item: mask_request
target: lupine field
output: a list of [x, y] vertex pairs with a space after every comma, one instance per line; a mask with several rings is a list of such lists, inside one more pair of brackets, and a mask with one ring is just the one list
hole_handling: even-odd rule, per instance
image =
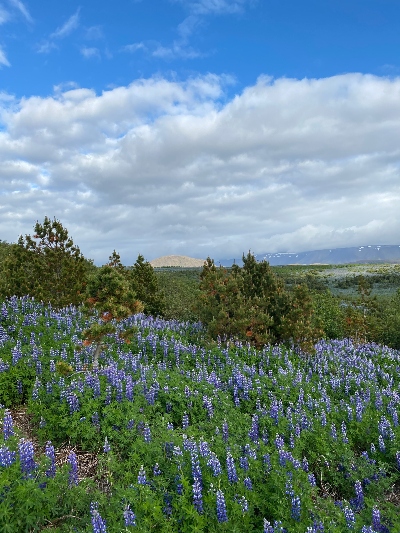
[[[312, 355], [270, 345], [259, 351], [246, 345], [231, 343], [228, 347], [207, 344], [200, 324], [175, 322], [136, 315], [117, 325], [120, 330], [136, 324], [138, 332], [126, 343], [117, 334], [108, 338], [96, 370], [91, 369], [93, 347], [83, 345], [80, 332], [89, 325], [79, 309], [71, 307], [58, 311], [28, 298], [10, 298], [0, 305], [0, 524], [0, 531], [20, 533], [34, 531], [103, 533], [138, 532], [208, 532], [311, 533], [330, 532], [400, 532], [400, 431], [398, 421], [400, 398], [400, 353], [378, 345], [353, 345], [350, 340], [318, 342]], [[23, 411], [29, 416], [29, 427], [18, 425], [16, 413]]]

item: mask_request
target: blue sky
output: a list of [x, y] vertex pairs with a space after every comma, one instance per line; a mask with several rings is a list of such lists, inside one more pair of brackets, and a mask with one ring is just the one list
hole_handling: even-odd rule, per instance
[[238, 257], [249, 248], [257, 253], [369, 244], [398, 244], [400, 223], [397, 206], [400, 195], [399, 152], [396, 139], [400, 138], [400, 4], [395, 0], [303, 0], [119, 0], [116, 4], [103, 1], [0, 0], [0, 221], [3, 239], [13, 243], [20, 234], [31, 233], [36, 220], [55, 216], [63, 222], [85, 255], [101, 264], [116, 247], [125, 263], [132, 263], [139, 252], [151, 259], [164, 254], [182, 254], [197, 257]]

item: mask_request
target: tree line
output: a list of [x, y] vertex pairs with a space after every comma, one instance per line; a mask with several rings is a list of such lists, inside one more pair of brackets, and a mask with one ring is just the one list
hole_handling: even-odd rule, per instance
[[309, 283], [287, 285], [282, 277], [277, 276], [267, 261], [258, 262], [250, 252], [243, 256], [243, 266], [232, 265], [230, 269], [216, 266], [211, 258], [207, 258], [196, 283], [192, 278], [190, 296], [184, 292], [184, 283], [175, 279], [169, 291], [162, 277], [158, 276], [149, 262], [140, 254], [132, 267], [124, 267], [118, 254], [114, 249], [106, 265], [97, 268], [91, 260], [86, 259], [59, 220], [46, 217], [42, 223], [36, 222], [33, 235], [21, 236], [16, 244], [0, 243], [0, 297], [29, 295], [56, 308], [72, 305], [83, 306], [84, 313], [100, 316], [84, 334], [85, 342], [95, 345], [98, 352], [105, 335], [116, 331], [115, 324], [124, 317], [140, 312], [155, 316], [183, 319], [186, 315], [205, 324], [209, 340], [224, 341], [239, 340], [260, 347], [266, 344], [286, 343], [310, 351], [315, 341], [322, 337], [337, 338], [348, 336], [359, 342], [374, 340], [400, 348], [400, 297], [399, 293], [383, 306], [370, 296], [370, 288], [364, 278], [358, 279], [358, 296], [354, 301], [343, 302], [313, 280]]

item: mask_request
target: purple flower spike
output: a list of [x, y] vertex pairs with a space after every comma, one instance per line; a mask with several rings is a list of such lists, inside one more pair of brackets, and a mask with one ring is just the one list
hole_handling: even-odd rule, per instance
[[15, 452], [9, 450], [9, 448], [5, 445], [1, 446], [0, 447], [0, 466], [4, 467], [8, 467], [12, 465], [15, 461], [15, 456], [16, 456]]
[[14, 435], [14, 432], [13, 421], [11, 413], [9, 410], [5, 410], [3, 422], [3, 432], [4, 440], [9, 440], [7, 439]]
[[106, 526], [106, 521], [102, 519], [97, 509], [97, 503], [92, 503], [91, 506], [91, 519], [92, 523], [93, 533], [107, 533]]
[[104, 452], [105, 453], [109, 453], [111, 450], [111, 448], [108, 442], [107, 436], [106, 438], [105, 436], [105, 440], [103, 448]]
[[34, 450], [33, 445], [29, 440], [21, 439], [18, 445], [19, 451], [21, 469], [22, 473], [29, 477], [31, 476], [33, 471], [36, 467], [36, 463], [34, 461]]
[[126, 528], [127, 527], [132, 526], [136, 526], [136, 517], [134, 513], [130, 508], [129, 504], [127, 504], [123, 514]]
[[138, 484], [145, 485], [147, 484], [146, 474], [144, 468], [142, 464], [140, 469], [137, 480]]
[[274, 529], [270, 522], [268, 520], [264, 519], [264, 526], [263, 533], [274, 533]]
[[203, 505], [202, 492], [202, 488], [201, 481], [197, 478], [194, 479], [193, 490], [193, 504], [198, 513], [201, 514], [203, 513]]
[[70, 487], [79, 485], [78, 484], [78, 470], [77, 457], [75, 453], [71, 452], [68, 457], [68, 461], [70, 465], [69, 480], [69, 485]]
[[222, 491], [218, 489], [217, 494], [216, 506], [217, 510], [217, 518], [219, 523], [226, 522], [228, 521], [226, 506], [224, 495]]
[[45, 475], [48, 477], [54, 478], [56, 473], [55, 458], [55, 451], [50, 441], [46, 442], [45, 455], [50, 459], [50, 463], [49, 468], [45, 471]]
[[380, 511], [379, 510], [377, 507], [374, 507], [372, 511], [372, 525], [374, 530], [376, 531], [380, 531], [381, 529]]
[[353, 511], [348, 507], [345, 507], [343, 511], [344, 515], [346, 520], [347, 528], [351, 530], [354, 529], [355, 520], [355, 516]]
[[230, 483], [236, 483], [238, 480], [236, 469], [235, 467], [233, 458], [230, 452], [228, 452], [227, 459], [227, 463], [228, 479]]

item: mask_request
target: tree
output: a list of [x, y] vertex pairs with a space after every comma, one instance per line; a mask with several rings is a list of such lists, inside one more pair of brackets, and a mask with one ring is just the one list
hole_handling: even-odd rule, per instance
[[132, 287], [138, 298], [144, 305], [144, 313], [155, 316], [164, 314], [165, 309], [165, 300], [164, 293], [160, 290], [157, 277], [152, 266], [149, 262], [145, 261], [143, 256], [139, 254], [137, 259], [130, 272]]
[[[107, 264], [98, 269], [89, 279], [87, 284], [83, 312], [93, 318], [98, 316], [98, 321], [93, 321], [89, 328], [83, 331], [82, 335], [85, 347], [94, 345], [94, 358], [93, 367], [97, 368], [100, 354], [104, 346], [104, 341], [107, 335], [115, 334], [117, 330], [117, 323], [132, 315], [143, 311], [143, 304], [138, 300], [126, 275], [125, 270], [120, 261], [119, 255], [114, 251]], [[119, 336], [129, 342], [129, 337], [137, 330], [133, 328], [127, 328]]]
[[207, 327], [211, 338], [222, 337], [228, 339], [232, 337], [249, 342], [258, 347], [269, 343], [290, 342], [309, 350], [320, 332], [313, 326], [311, 321], [313, 310], [311, 298], [305, 286], [299, 286], [290, 292], [286, 291], [282, 280], [275, 275], [267, 261], [257, 262], [254, 256], [249, 252], [247, 256], [243, 256], [243, 268], [233, 265], [230, 271], [221, 267], [216, 268], [213, 260], [208, 258], [204, 265], [200, 278], [200, 294], [197, 307], [200, 319]]
[[43, 224], [37, 222], [34, 228], [35, 233], [32, 238], [29, 234], [24, 237], [20, 236], [17, 244], [11, 246], [9, 252], [2, 265], [3, 275], [1, 285], [2, 296], [22, 296], [27, 294], [41, 300], [48, 302], [59, 308], [71, 304], [77, 304], [81, 303], [86, 280], [86, 276], [90, 262], [85, 260], [78, 247], [74, 245], [73, 240], [69, 237], [67, 229], [58, 220], [45, 217]]

